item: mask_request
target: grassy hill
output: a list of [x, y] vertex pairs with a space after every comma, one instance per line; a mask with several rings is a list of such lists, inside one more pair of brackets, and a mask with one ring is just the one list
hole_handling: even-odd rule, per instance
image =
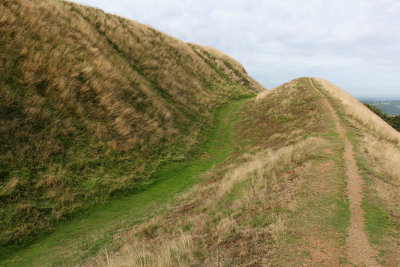
[[[400, 134], [362, 104], [340, 89], [322, 79], [301, 78], [292, 81], [244, 102], [237, 103], [219, 113], [217, 120], [224, 126], [213, 132], [219, 137], [210, 143], [205, 154], [177, 169], [166, 169], [162, 174], [174, 174], [182, 178], [170, 178], [139, 194], [111, 202], [81, 220], [72, 221], [45, 238], [12, 253], [1, 262], [7, 266], [83, 265], [88, 266], [182, 266], [261, 265], [284, 266], [312, 265], [317, 266], [336, 266], [353, 264], [354, 260], [349, 252], [349, 228], [352, 222], [351, 200], [348, 191], [349, 180], [347, 170], [348, 163], [344, 153], [345, 147], [351, 144], [359, 172], [364, 182], [361, 203], [368, 241], [377, 253], [376, 261], [383, 266], [397, 266], [400, 262], [398, 253], [400, 202], [400, 186], [398, 161], [400, 157]], [[179, 181], [188, 181], [189, 186], [173, 192], [170, 198], [165, 198], [161, 192], [177, 187]], [[337, 133], [337, 123], [344, 129], [345, 135]]]
[[[346, 141], [354, 147], [354, 157], [364, 182], [362, 205], [364, 211], [365, 227], [368, 239], [377, 252], [376, 261], [383, 266], [397, 266], [400, 262], [398, 251], [400, 213], [399, 204], [400, 182], [399, 177], [400, 135], [382, 120], [354, 98], [325, 80], [303, 78], [294, 80], [244, 103], [240, 109], [233, 127], [233, 150], [227, 159], [202, 175], [202, 182], [179, 196], [172, 206], [168, 206], [162, 214], [154, 214], [122, 234], [116, 235], [111, 245], [104, 246], [97, 256], [86, 261], [87, 266], [189, 266], [193, 265], [208, 266], [268, 265], [273, 266], [351, 266], [354, 262], [351, 255], [348, 241], [352, 215], [347, 187], [349, 182], [346, 169], [349, 164], [343, 155]], [[341, 124], [346, 134], [342, 136], [337, 131], [336, 124]]]
[[371, 266], [399, 266], [400, 214], [400, 133], [350, 95], [329, 82], [319, 78], [299, 78], [267, 91], [248, 75], [241, 64], [214, 48], [182, 42], [147, 26], [90, 8], [67, 2], [48, 0], [6, 0], [0, 3], [0, 57], [4, 67], [0, 72], [0, 266]]
[[89, 266], [153, 265], [172, 266], [203, 265], [207, 266], [230, 265], [247, 265], [297, 266], [301, 265], [330, 266], [351, 264], [346, 243], [350, 221], [349, 199], [346, 191], [347, 181], [345, 170], [346, 163], [342, 155], [344, 142], [336, 131], [324, 98], [330, 102], [347, 132], [347, 137], [355, 147], [355, 157], [366, 183], [366, 190], [362, 205], [365, 211], [366, 227], [369, 239], [379, 252], [378, 262], [386, 266], [396, 266], [400, 261], [397, 251], [397, 241], [400, 233], [398, 216], [400, 211], [397, 205], [400, 188], [398, 177], [399, 134], [348, 94], [324, 80], [313, 79], [322, 95], [313, 90], [308, 79], [298, 79], [283, 85], [244, 104], [239, 112], [237, 121], [234, 127], [234, 151], [228, 159], [203, 175], [203, 182], [179, 197], [178, 203], [162, 215], [156, 215], [119, 236], [95, 258], [88, 261]]
[[33, 235], [51, 229], [56, 222], [72, 218], [78, 214], [102, 203], [115, 193], [137, 191], [154, 181], [154, 172], [168, 162], [189, 158], [201, 152], [200, 145], [208, 139], [215, 122], [214, 114], [216, 109], [236, 99], [250, 96], [264, 89], [248, 75], [238, 62], [218, 51], [197, 45], [185, 43], [145, 25], [105, 13], [100, 10], [62, 1], [48, 0], [6, 0], [0, 2], [0, 59], [2, 63], [0, 76], [0, 244], [5, 245], [23, 242]]
[[[233, 151], [226, 160], [216, 166], [202, 176], [202, 182], [178, 197], [177, 203], [163, 214], [153, 216], [123, 234], [97, 256], [86, 263], [90, 266], [133, 266], [142, 264], [146, 266], [187, 266], [191, 265], [210, 266], [233, 266], [250, 265], [293, 266], [300, 265], [316, 254], [327, 251], [336, 257], [326, 256], [330, 263], [337, 263], [337, 259], [345, 252], [346, 232], [349, 221], [348, 203], [345, 192], [344, 161], [340, 156], [344, 145], [334, 131], [333, 121], [329, 117], [329, 111], [323, 104], [322, 97], [311, 87], [308, 79], [298, 79], [285, 84], [265, 94], [244, 103], [233, 126]], [[324, 179], [320, 179], [321, 172], [325, 174]], [[323, 247], [316, 246], [324, 243]]]

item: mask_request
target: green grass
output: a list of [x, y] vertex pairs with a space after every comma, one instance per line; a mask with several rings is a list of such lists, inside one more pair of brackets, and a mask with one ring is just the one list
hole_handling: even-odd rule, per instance
[[383, 242], [382, 239], [387, 233], [389, 228], [394, 227], [390, 222], [390, 216], [386, 211], [382, 209], [382, 205], [378, 205], [374, 204], [371, 200], [365, 197], [362, 203], [362, 207], [365, 212], [364, 219], [365, 217], [365, 227], [367, 232], [369, 236], [370, 241], [375, 244], [379, 244]]
[[114, 197], [104, 205], [93, 210], [85, 217], [69, 221], [58, 226], [55, 231], [47, 235], [43, 235], [34, 242], [14, 251], [10, 249], [4, 249], [0, 253], [0, 266], [25, 266], [64, 265], [74, 265], [91, 256], [95, 255], [99, 249], [112, 242], [113, 235], [120, 229], [126, 229], [140, 221], [145, 217], [162, 211], [162, 204], [172, 201], [174, 195], [197, 182], [197, 176], [223, 160], [231, 150], [232, 145], [231, 141], [232, 125], [238, 108], [246, 99], [242, 99], [234, 102], [228, 106], [220, 109], [216, 114], [216, 126], [212, 129], [205, 133], [209, 138], [205, 144], [202, 155], [207, 155], [186, 161], [167, 164], [160, 169], [155, 176], [155, 183], [138, 193], [125, 196], [121, 195]]

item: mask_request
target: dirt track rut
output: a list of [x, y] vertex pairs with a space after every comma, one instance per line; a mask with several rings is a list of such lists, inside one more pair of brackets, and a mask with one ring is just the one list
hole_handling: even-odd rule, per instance
[[315, 86], [312, 79], [310, 79], [311, 86], [322, 95], [324, 104], [329, 110], [334, 121], [336, 131], [344, 142], [344, 151], [343, 156], [346, 163], [346, 172], [348, 184], [347, 188], [350, 205], [350, 226], [348, 230], [348, 237], [347, 241], [348, 251], [348, 260], [353, 264], [360, 266], [379, 266], [375, 259], [377, 253], [372, 247], [369, 242], [366, 234], [364, 230], [365, 225], [364, 222], [364, 211], [361, 206], [362, 200], [363, 180], [359, 173], [354, 156], [354, 152], [353, 147], [346, 135], [346, 132], [341, 124], [338, 116], [334, 109], [326, 97]]

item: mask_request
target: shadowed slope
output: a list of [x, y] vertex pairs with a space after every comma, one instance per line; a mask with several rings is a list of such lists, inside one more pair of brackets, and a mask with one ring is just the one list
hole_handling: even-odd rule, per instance
[[21, 249], [8, 249], [0, 259], [0, 266], [56, 266], [61, 265], [74, 266], [80, 264], [82, 260], [96, 254], [100, 248], [111, 243], [114, 237], [126, 229], [138, 223], [148, 216], [153, 216], [163, 211], [174, 200], [174, 196], [199, 181], [198, 175], [207, 170], [224, 159], [231, 150], [232, 142], [231, 138], [232, 132], [232, 125], [236, 118], [237, 110], [245, 100], [239, 100], [219, 110], [216, 117], [216, 126], [213, 130], [208, 141], [204, 146], [204, 153], [192, 159], [163, 166], [156, 174], [156, 182], [141, 192], [110, 199], [107, 203], [94, 209], [82, 218], [76, 219], [60, 225], [52, 233], [41, 237]]

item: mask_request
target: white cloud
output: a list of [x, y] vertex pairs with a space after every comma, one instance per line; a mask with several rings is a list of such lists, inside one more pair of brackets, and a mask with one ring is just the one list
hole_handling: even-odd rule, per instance
[[202, 0], [204, 1], [186, 0], [165, 1], [159, 0], [113, 0], [80, 0], [76, 2], [98, 7], [108, 12], [120, 15], [147, 24], [187, 42], [192, 42], [215, 47], [234, 57], [244, 64], [249, 73], [263, 84], [270, 88], [297, 77], [304, 76], [320, 76], [335, 83], [356, 96], [385, 95], [395, 95], [400, 97], [400, 86], [398, 80], [400, 76], [400, 2], [393, 0], [338, 0], [334, 1], [312, 0], [299, 1], [295, 0], [234, 0], [228, 1]]

